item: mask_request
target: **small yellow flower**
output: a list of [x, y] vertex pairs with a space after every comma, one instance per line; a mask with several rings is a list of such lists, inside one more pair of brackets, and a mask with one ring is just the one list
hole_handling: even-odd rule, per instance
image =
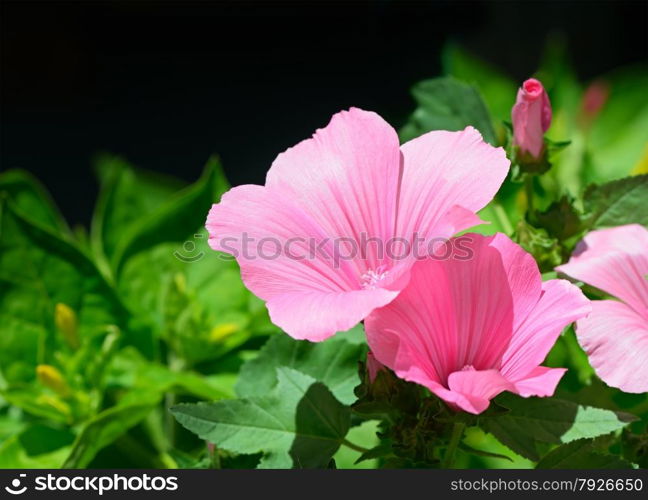
[[71, 395], [71, 391], [61, 372], [55, 366], [42, 364], [37, 366], [36, 371], [37, 377], [40, 383], [53, 391], [58, 395], [65, 398]]
[[80, 340], [78, 332], [78, 323], [76, 313], [70, 307], [63, 303], [57, 303], [55, 307], [55, 323], [57, 328], [65, 341], [71, 348], [77, 350], [80, 346]]

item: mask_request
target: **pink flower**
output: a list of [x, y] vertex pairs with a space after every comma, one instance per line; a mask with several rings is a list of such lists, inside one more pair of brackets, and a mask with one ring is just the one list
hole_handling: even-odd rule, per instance
[[648, 230], [641, 225], [627, 225], [590, 232], [578, 246], [568, 263], [555, 268], [559, 271], [601, 290], [619, 300], [592, 300], [592, 313], [577, 322], [576, 331], [579, 342], [588, 355], [590, 363], [600, 378], [609, 385], [627, 392], [637, 393], [648, 392]]
[[245, 185], [233, 188], [211, 209], [206, 222], [212, 248], [234, 255], [241, 268], [242, 278], [248, 288], [266, 302], [272, 321], [294, 338], [320, 341], [340, 331], [346, 331], [362, 320], [374, 309], [392, 301], [408, 281], [413, 258], [408, 249], [416, 239], [446, 238], [481, 221], [474, 214], [491, 200], [507, 174], [509, 163], [503, 150], [486, 144], [476, 130], [470, 127], [460, 132], [433, 131], [400, 146], [396, 132], [377, 114], [353, 108], [333, 116], [328, 126], [278, 156], [267, 174], [265, 186]]
[[552, 118], [552, 110], [548, 96], [540, 81], [532, 78], [526, 80], [518, 91], [516, 102], [512, 109], [512, 117], [514, 136], [514, 141], [523, 153], [528, 153], [534, 157], [539, 157], [543, 148], [543, 136], [550, 126]]
[[369, 382], [372, 383], [374, 382], [377, 376], [378, 372], [385, 369], [384, 365], [377, 360], [371, 351], [368, 351], [366, 359], [366, 368], [369, 378]]
[[365, 321], [368, 343], [376, 358], [403, 379], [423, 385], [454, 408], [477, 414], [484, 412], [492, 398], [505, 390], [524, 396], [551, 396], [566, 369], [539, 366], [564, 328], [573, 321], [586, 315], [590, 309], [589, 302], [577, 287], [565, 280], [542, 281], [537, 265], [533, 258], [502, 233], [490, 237], [469, 233], [463, 246], [470, 248], [470, 257], [443, 260], [432, 258], [417, 262], [412, 270], [410, 282], [397, 298], [388, 305], [374, 311]]

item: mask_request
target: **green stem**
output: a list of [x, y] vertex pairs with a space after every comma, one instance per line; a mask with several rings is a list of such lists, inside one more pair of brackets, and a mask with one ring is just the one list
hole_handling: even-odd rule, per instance
[[514, 229], [506, 212], [500, 202], [494, 200], [493, 205], [494, 213], [497, 218], [499, 223], [506, 234], [510, 236], [514, 233]]
[[362, 447], [351, 442], [346, 439], [343, 439], [341, 443], [351, 449], [361, 453], [365, 453], [369, 451], [369, 449]]
[[525, 192], [527, 200], [527, 213], [530, 213], [533, 209], [533, 176], [527, 175], [525, 182]]
[[451, 436], [450, 441], [445, 453], [442, 463], [442, 468], [447, 469], [452, 468], [454, 461], [454, 457], [457, 449], [462, 437], [465, 428], [465, 424], [461, 422], [455, 422], [453, 427]]

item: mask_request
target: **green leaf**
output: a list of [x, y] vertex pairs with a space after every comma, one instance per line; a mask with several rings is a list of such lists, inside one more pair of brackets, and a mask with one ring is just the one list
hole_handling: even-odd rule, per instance
[[616, 226], [634, 223], [641, 224], [648, 227], [648, 210], [646, 210], [646, 200], [648, 200], [648, 174], [625, 178], [600, 185], [589, 185], [584, 194], [584, 204], [587, 215], [586, 222], [591, 229]]
[[609, 410], [578, 405], [578, 404], [553, 398], [522, 398], [505, 393], [495, 400], [496, 404], [508, 410], [500, 414], [486, 414], [478, 420], [484, 430], [491, 433], [505, 445], [520, 455], [536, 461], [540, 459], [537, 443], [554, 444], [567, 443], [578, 439], [595, 437], [613, 432], [623, 428], [629, 423], [628, 417]]
[[511, 120], [511, 109], [515, 101], [517, 86], [513, 80], [485, 62], [480, 60], [456, 44], [450, 43], [443, 48], [442, 59], [444, 73], [457, 79], [475, 86], [484, 98], [485, 103], [493, 117], [501, 121]]
[[263, 396], [209, 403], [178, 405], [171, 410], [178, 422], [201, 438], [209, 441], [221, 448], [235, 453], [250, 454], [264, 452], [259, 468], [325, 468], [344, 439], [350, 424], [350, 409], [339, 403], [326, 387], [312, 378], [289, 368], [277, 368], [278, 381], [274, 390]]
[[154, 395], [149, 400], [145, 398], [136, 404], [112, 407], [100, 413], [85, 423], [76, 439], [68, 456], [63, 464], [63, 468], [83, 468], [87, 466], [101, 449], [109, 445], [145, 418], [159, 403], [159, 398]]
[[367, 348], [360, 344], [351, 344], [345, 340], [345, 333], [340, 333], [325, 342], [316, 343], [295, 340], [284, 333], [271, 337], [255, 358], [245, 363], [241, 369], [236, 387], [237, 394], [241, 397], [260, 396], [270, 391], [277, 381], [277, 368], [282, 366], [292, 368], [310, 376], [326, 385], [341, 402], [349, 404], [356, 400], [353, 389], [358, 383], [358, 362], [364, 358]]
[[63, 447], [51, 452], [35, 455], [29, 455], [22, 445], [20, 440], [20, 436], [13, 436], [0, 444], [0, 468], [5, 469], [37, 469], [60, 468], [66, 456], [69, 452], [69, 447]]
[[202, 176], [197, 182], [179, 192], [154, 211], [145, 216], [140, 218], [125, 230], [114, 250], [111, 260], [112, 267], [118, 277], [125, 260], [142, 251], [164, 242], [175, 242], [180, 243], [188, 239], [200, 228], [204, 225], [204, 221], [211, 206], [229, 187], [219, 162], [216, 158], [212, 158], [208, 161]]
[[461, 82], [450, 77], [444, 77], [423, 81], [415, 85], [412, 89], [412, 93], [417, 105], [416, 109], [400, 132], [402, 142], [412, 139], [432, 130], [449, 130], [453, 131], [462, 130], [467, 126], [472, 125], [480, 131], [485, 141], [495, 145], [496, 137], [488, 111], [477, 90], [472, 86]]
[[64, 303], [76, 313], [80, 338], [91, 336], [96, 330], [112, 324], [122, 326], [128, 321], [128, 314], [113, 290], [93, 263], [84, 253], [45, 227], [26, 218], [14, 208], [12, 202], [0, 203], [0, 326], [0, 361], [5, 378], [13, 365], [22, 364], [31, 369], [31, 376], [24, 380], [34, 379], [33, 369], [36, 364], [50, 362], [57, 339], [54, 317], [56, 303]]
[[140, 219], [147, 216], [166, 203], [173, 194], [184, 187], [184, 183], [174, 178], [151, 172], [134, 168], [120, 157], [105, 155], [99, 158], [96, 166], [101, 182], [101, 191], [93, 216], [91, 230], [92, 243], [95, 248], [109, 258], [113, 255], [120, 241]]
[[21, 170], [10, 170], [0, 174], [0, 199], [5, 194], [12, 201], [14, 206], [24, 216], [47, 227], [57, 233], [68, 236], [71, 234], [68, 226], [46, 189], [28, 172]]
[[536, 469], [633, 469], [632, 464], [618, 456], [607, 453], [594, 447], [592, 440], [586, 439], [580, 439], [555, 448], [549, 453], [536, 465]]

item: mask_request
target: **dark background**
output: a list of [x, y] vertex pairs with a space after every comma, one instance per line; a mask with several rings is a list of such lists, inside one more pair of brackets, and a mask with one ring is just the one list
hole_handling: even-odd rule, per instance
[[353, 105], [377, 111], [395, 125], [399, 125], [413, 106], [407, 89], [418, 80], [440, 73], [439, 52], [446, 40], [456, 40], [521, 81], [535, 71], [547, 33], [564, 32], [579, 76], [585, 80], [623, 64], [646, 60], [648, 2], [398, 2], [385, 0], [372, 2], [334, 3], [274, 2], [1, 2], [1, 169], [23, 167], [44, 181], [71, 223], [88, 223], [97, 190], [91, 167], [93, 155], [102, 150], [119, 153], [137, 165], [195, 180], [210, 153], [219, 153], [232, 183], [263, 183], [265, 172], [278, 153], [310, 135], [316, 128], [325, 125], [333, 113]]

